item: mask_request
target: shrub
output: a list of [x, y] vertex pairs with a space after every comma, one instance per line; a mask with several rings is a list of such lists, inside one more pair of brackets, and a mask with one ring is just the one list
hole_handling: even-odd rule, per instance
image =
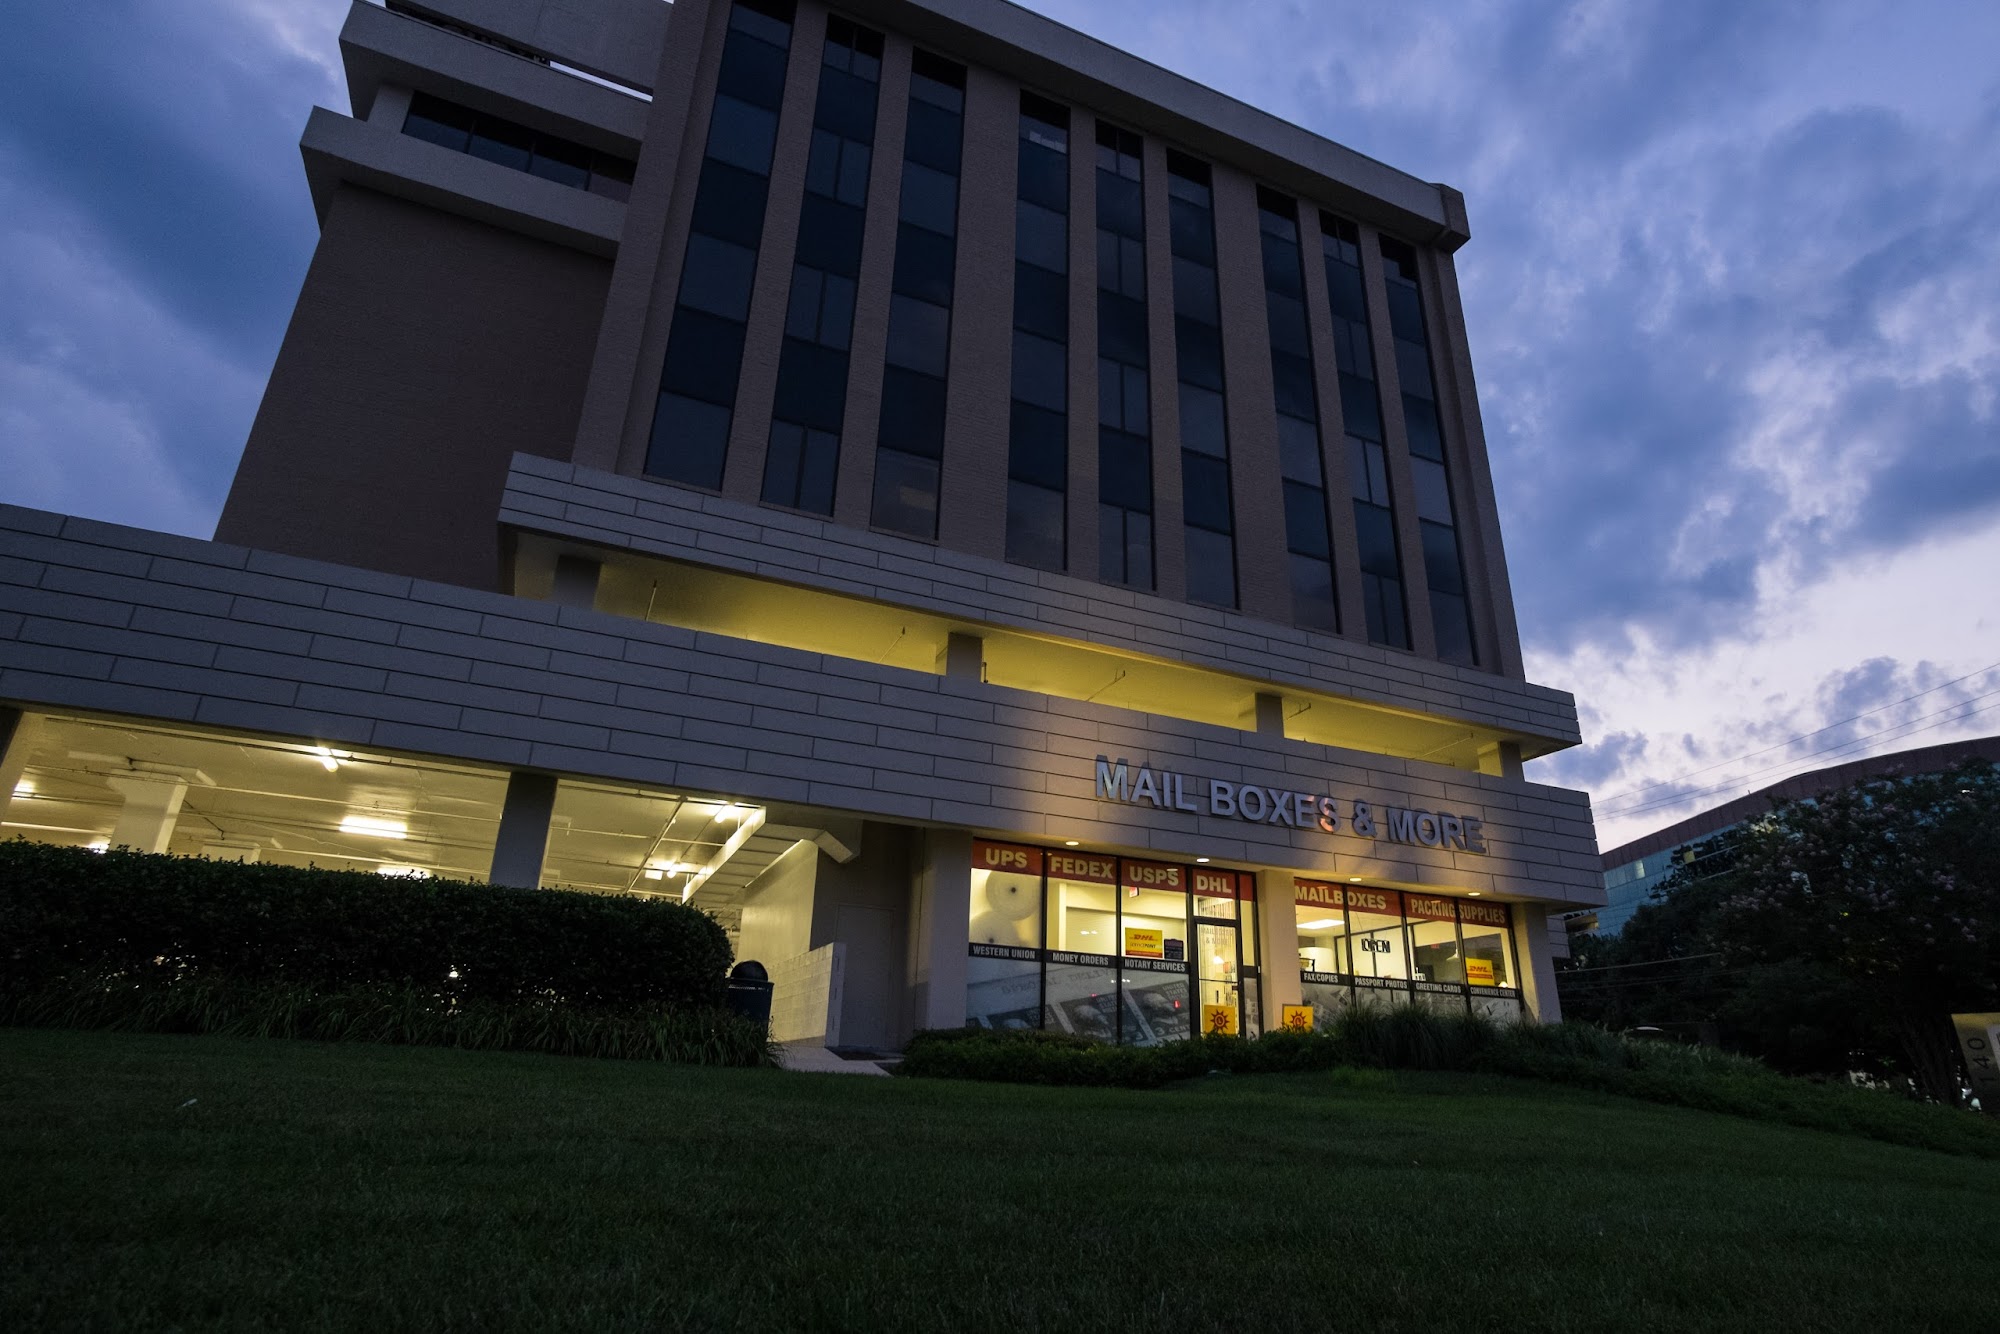
[[674, 903], [631, 897], [497, 887], [434, 879], [390, 878], [362, 872], [241, 864], [123, 851], [103, 852], [18, 841], [0, 844], [0, 961], [11, 993], [61, 989], [79, 977], [145, 987], [192, 978], [336, 992], [369, 987], [409, 988], [443, 998], [449, 1005], [549, 1003], [582, 1008], [646, 1006], [695, 1009], [720, 1005], [731, 958], [726, 934], [706, 913]]
[[1411, 1006], [1388, 1011], [1342, 1014], [1329, 1028], [1305, 1034], [1278, 1030], [1258, 1038], [1202, 1037], [1151, 1048], [1117, 1047], [1062, 1034], [968, 1029], [920, 1033], [911, 1041], [897, 1073], [911, 1076], [1149, 1089], [1212, 1073], [1277, 1073], [1359, 1068], [1460, 1071], [1530, 1078], [1662, 1103], [1990, 1158], [2000, 1158], [2000, 1127], [1968, 1113], [1915, 1103], [1886, 1093], [1817, 1083], [1778, 1074], [1754, 1059], [1717, 1050], [1630, 1039], [1585, 1024], [1498, 1024], [1482, 1017], [1442, 1015]]
[[773, 1050], [764, 1027], [718, 1009], [668, 1009], [656, 1006], [573, 1007], [543, 1002], [478, 1000], [446, 1005], [435, 992], [382, 984], [327, 990], [287, 983], [187, 978], [162, 986], [76, 978], [29, 993], [0, 993], [0, 1024], [145, 1032], [363, 1042], [730, 1066], [774, 1065]]

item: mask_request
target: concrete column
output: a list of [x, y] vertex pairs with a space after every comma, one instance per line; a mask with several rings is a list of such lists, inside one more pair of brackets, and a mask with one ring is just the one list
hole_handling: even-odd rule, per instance
[[1261, 735], [1282, 738], [1285, 733], [1284, 697], [1274, 692], [1256, 692], [1254, 699], [1255, 731]]
[[956, 632], [950, 632], [945, 646], [938, 656], [938, 668], [941, 675], [955, 679], [977, 681], [984, 681], [983, 639], [978, 636]]
[[558, 781], [553, 775], [523, 772], [510, 774], [488, 882], [492, 884], [523, 888], [539, 888]]
[[108, 784], [124, 798], [124, 805], [109, 841], [110, 847], [128, 847], [141, 852], [160, 853], [167, 851], [188, 786], [187, 779], [178, 774], [131, 773], [108, 778]]
[[1515, 942], [1526, 1009], [1529, 1016], [1543, 1023], [1559, 1023], [1562, 1017], [1550, 947], [1547, 908], [1536, 904], [1516, 904], [1512, 906]]
[[364, 111], [359, 108], [355, 108], [357, 115], [364, 115], [368, 122], [397, 133], [401, 132], [412, 102], [412, 90], [406, 86], [386, 83], [378, 87], [372, 105]]
[[1518, 780], [1523, 778], [1520, 744], [1512, 742], [1496, 742], [1479, 748], [1478, 757], [1479, 771], [1484, 774]]
[[559, 605], [585, 610], [593, 610], [603, 568], [600, 562], [583, 557], [567, 554], [557, 556], [554, 569], [551, 599]]
[[1261, 967], [1263, 1024], [1265, 1031], [1273, 1031], [1279, 1024], [1283, 1006], [1301, 1004], [1302, 995], [1298, 961], [1297, 915], [1292, 873], [1280, 871], [1257, 872], [1259, 955]]
[[15, 787], [22, 779], [31, 748], [35, 720], [19, 709], [0, 707], [0, 822], [7, 819]]
[[969, 832], [956, 830], [925, 830], [913, 886], [910, 920], [910, 980], [912, 1025], [915, 1029], [962, 1028], [966, 1021], [967, 953], [972, 839]]

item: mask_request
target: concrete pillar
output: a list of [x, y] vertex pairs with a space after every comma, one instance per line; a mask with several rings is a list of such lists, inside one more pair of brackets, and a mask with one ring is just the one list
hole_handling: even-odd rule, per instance
[[510, 774], [488, 882], [492, 884], [523, 888], [539, 888], [557, 788], [557, 778], [546, 774], [519, 772]]
[[1520, 744], [1512, 742], [1496, 742], [1479, 748], [1478, 757], [1479, 771], [1484, 774], [1518, 780], [1523, 778]]
[[1514, 904], [1512, 908], [1516, 949], [1526, 1010], [1530, 1017], [1544, 1023], [1560, 1023], [1562, 1016], [1549, 942], [1548, 912], [1544, 906], [1536, 904]]
[[966, 1020], [967, 949], [970, 908], [971, 834], [960, 830], [924, 830], [914, 878], [910, 920], [910, 978], [912, 1026], [917, 1029], [964, 1027]]
[[108, 784], [124, 798], [124, 806], [108, 842], [112, 848], [127, 847], [147, 853], [163, 853], [167, 851], [188, 786], [187, 779], [182, 775], [138, 772], [108, 778]]
[[1260, 735], [1282, 738], [1285, 732], [1284, 697], [1273, 692], [1256, 692], [1254, 699], [1255, 731]]
[[22, 779], [32, 746], [32, 735], [37, 720], [18, 709], [0, 706], [0, 822], [7, 819], [15, 788]]
[[355, 108], [355, 115], [363, 117], [370, 123], [397, 133], [401, 133], [413, 99], [412, 90], [406, 86], [385, 82], [378, 87], [371, 106], [367, 108]]
[[978, 636], [956, 632], [949, 632], [946, 644], [940, 653], [937, 666], [940, 674], [953, 679], [976, 681], [984, 681], [983, 639]]
[[1299, 972], [1296, 901], [1292, 873], [1283, 871], [1257, 872], [1257, 901], [1258, 949], [1262, 986], [1261, 1009], [1265, 1031], [1274, 1031], [1279, 1024], [1283, 1005], [1301, 1004], [1302, 994]]
[[602, 569], [600, 562], [583, 557], [564, 554], [558, 556], [555, 563], [551, 599], [559, 605], [585, 610], [594, 610]]

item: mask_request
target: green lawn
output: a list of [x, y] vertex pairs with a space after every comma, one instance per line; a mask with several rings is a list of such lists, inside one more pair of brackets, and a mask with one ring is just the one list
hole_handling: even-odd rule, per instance
[[1159, 1094], [803, 1075], [401, 1048], [0, 1029], [0, 1329], [855, 1329], [1871, 1329], [1993, 1328], [2000, 1249], [2000, 1164], [1498, 1079], [1372, 1074], [1219, 1078]]

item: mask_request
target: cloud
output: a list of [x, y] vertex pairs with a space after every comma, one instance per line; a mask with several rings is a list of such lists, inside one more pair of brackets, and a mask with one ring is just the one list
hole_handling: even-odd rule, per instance
[[2, 481], [10, 501], [206, 536], [212, 525], [311, 252], [315, 229], [295, 143], [313, 98], [341, 105], [335, 36], [344, 5], [235, 0], [193, 7], [134, 3], [103, 5], [87, 24], [60, 6], [30, 6], [16, 17], [0, 56], [0, 422], [8, 443]]

